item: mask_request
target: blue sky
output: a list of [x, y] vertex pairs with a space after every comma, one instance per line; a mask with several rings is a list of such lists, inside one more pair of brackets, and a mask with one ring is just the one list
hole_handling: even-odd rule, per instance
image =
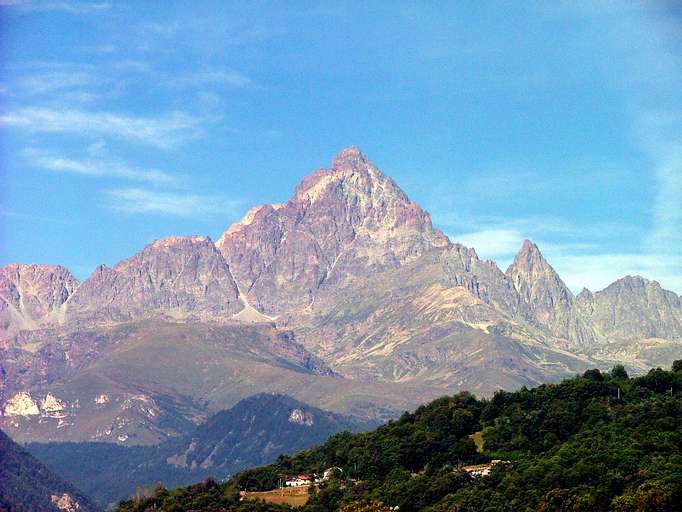
[[682, 293], [682, 11], [672, 2], [465, 2], [210, 2], [22, 1], [0, 0], [0, 181], [0, 262], [62, 263], [83, 279], [100, 263], [115, 264], [153, 240], [171, 234], [206, 234], [214, 238], [254, 204], [286, 201], [300, 179], [315, 168], [326, 166], [338, 150], [355, 143], [432, 216], [436, 226], [506, 268], [524, 238], [533, 238], [572, 289], [600, 289], [624, 274], [642, 274]]

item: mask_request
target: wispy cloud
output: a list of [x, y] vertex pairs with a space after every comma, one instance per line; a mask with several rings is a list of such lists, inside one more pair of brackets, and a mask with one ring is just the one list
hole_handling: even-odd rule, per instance
[[112, 177], [160, 185], [172, 185], [178, 182], [177, 177], [165, 171], [154, 169], [141, 169], [118, 161], [106, 159], [73, 159], [52, 155], [33, 149], [27, 149], [24, 154], [34, 166], [50, 171], [94, 177]]
[[215, 85], [239, 88], [245, 87], [252, 84], [252, 80], [243, 74], [235, 71], [204, 71], [189, 73], [180, 77], [174, 78], [170, 81], [173, 85], [186, 86], [192, 86], [194, 87], [206, 85]]
[[69, 133], [81, 135], [100, 136], [127, 140], [163, 148], [169, 148], [196, 138], [202, 133], [199, 119], [183, 112], [173, 112], [167, 115], [158, 117], [145, 117], [99, 111], [98, 112], [70, 109], [34, 108], [23, 108], [0, 116], [0, 123], [20, 128], [33, 133]]
[[51, 71], [53, 72], [42, 73], [24, 77], [18, 80], [18, 86], [21, 92], [33, 95], [41, 94], [52, 93], [69, 89], [88, 87], [99, 84], [101, 80], [88, 73], [75, 71]]
[[227, 214], [235, 216], [243, 205], [240, 201], [214, 196], [185, 193], [162, 192], [138, 188], [124, 188], [105, 191], [109, 200], [108, 207], [121, 212], [135, 214], [156, 214], [171, 215], [187, 217], [216, 214]]
[[651, 159], [657, 184], [657, 190], [652, 212], [653, 216], [652, 228], [645, 240], [646, 245], [667, 253], [676, 253], [682, 256], [682, 113], [678, 114], [669, 112], [644, 112], [639, 116], [638, 132], [643, 145]]
[[657, 188], [651, 208], [651, 219], [649, 232], [641, 238], [641, 251], [646, 254], [654, 253], [654, 261], [660, 261], [659, 253], [682, 258], [682, 112], [680, 108], [680, 92], [682, 88], [682, 62], [680, 48], [679, 16], [675, 16], [665, 3], [634, 2], [618, 4], [576, 3], [564, 4], [567, 8], [590, 22], [591, 44], [600, 51], [605, 69], [623, 91], [627, 93], [633, 120], [632, 127], [633, 139], [648, 158], [651, 172]]
[[20, 1], [4, 0], [4, 5], [11, 5], [19, 7], [25, 10], [40, 12], [62, 12], [75, 15], [103, 13], [111, 9], [113, 4], [106, 2], [92, 2], [80, 1], [76, 2], [60, 1]]

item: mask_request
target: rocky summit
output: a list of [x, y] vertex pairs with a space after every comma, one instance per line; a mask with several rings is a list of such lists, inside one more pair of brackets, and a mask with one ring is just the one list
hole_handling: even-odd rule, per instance
[[257, 392], [282, 392], [308, 404], [369, 419], [385, 419], [430, 398], [466, 388], [480, 394], [561, 379], [592, 367], [610, 367], [619, 362], [635, 373], [651, 366], [667, 365], [682, 354], [682, 303], [679, 296], [642, 277], [624, 277], [601, 291], [573, 294], [534, 243], [526, 240], [506, 272], [433, 227], [429, 214], [414, 202], [355, 146], [339, 152], [329, 167], [316, 170], [303, 179], [286, 202], [255, 207], [223, 233], [215, 244], [208, 237], [173, 237], [153, 242], [137, 254], [110, 268], [101, 266], [81, 284], [64, 267], [43, 265], [8, 265], [0, 270], [0, 407], [3, 427], [22, 440], [98, 440], [130, 444], [151, 444], [188, 432], [208, 416]]

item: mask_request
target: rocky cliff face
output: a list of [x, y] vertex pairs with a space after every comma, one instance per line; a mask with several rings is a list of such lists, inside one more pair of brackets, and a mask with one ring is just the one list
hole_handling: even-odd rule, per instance
[[0, 339], [10, 337], [22, 329], [34, 329], [46, 323], [59, 320], [61, 308], [74, 292], [79, 283], [66, 268], [58, 265], [36, 265], [12, 264], [0, 268]]
[[153, 315], [179, 319], [191, 317], [198, 319], [228, 319], [244, 307], [239, 297], [239, 292], [227, 264], [208, 237], [172, 237], [155, 241], [130, 259], [122, 261], [113, 268], [101, 266], [77, 289], [66, 305], [66, 316], [68, 321], [81, 320], [125, 321]]
[[308, 306], [321, 288], [355, 277], [397, 266], [412, 261], [433, 248], [449, 246], [449, 241], [442, 233], [433, 228], [429, 215], [407, 197], [392, 180], [384, 175], [354, 146], [338, 153], [330, 169], [317, 170], [303, 180], [296, 189], [293, 198], [285, 204], [259, 206], [250, 211], [241, 222], [231, 226], [218, 240], [217, 245], [228, 262], [242, 290], [257, 309], [270, 315]]

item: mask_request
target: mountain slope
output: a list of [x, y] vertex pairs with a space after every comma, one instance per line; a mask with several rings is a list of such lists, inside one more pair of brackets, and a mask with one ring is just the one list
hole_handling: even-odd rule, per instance
[[8, 437], [4, 432], [0, 431], [0, 510], [7, 510], [11, 512], [56, 512], [60, 510], [66, 512], [87, 512], [99, 510], [91, 501], [73, 487], [51, 472], [47, 468]]
[[0, 373], [7, 391], [2, 420], [5, 429], [20, 441], [107, 441], [128, 444], [154, 444], [171, 437], [182, 436], [211, 414], [230, 407], [246, 396], [261, 392], [283, 392], [310, 404], [365, 417], [388, 417], [437, 392], [426, 388], [404, 387], [393, 384], [368, 384], [338, 377], [326, 365], [297, 342], [290, 332], [281, 331], [268, 324], [234, 324], [174, 323], [147, 320], [104, 328], [59, 332], [35, 333], [28, 341], [31, 351], [18, 346], [0, 354]]
[[328, 412], [312, 407], [286, 396], [274, 394], [259, 394], [240, 401], [231, 409], [217, 413], [197, 428], [188, 442], [174, 443], [173, 454], [167, 461], [180, 467], [201, 468], [207, 473], [217, 475], [228, 474], [236, 469], [268, 463], [283, 453], [291, 453], [321, 443], [334, 433], [345, 430], [352, 431], [368, 430], [371, 424], [349, 417]]

